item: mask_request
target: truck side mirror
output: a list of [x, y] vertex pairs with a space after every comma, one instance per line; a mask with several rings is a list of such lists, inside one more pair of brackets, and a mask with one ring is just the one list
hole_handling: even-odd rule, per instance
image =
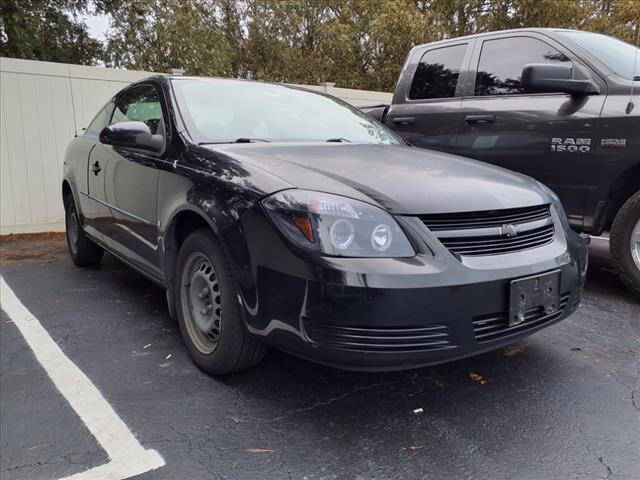
[[152, 134], [150, 128], [144, 122], [138, 121], [129, 121], [112, 124], [106, 127], [99, 133], [99, 141], [104, 144], [116, 146], [147, 150], [155, 152], [161, 152], [164, 144], [164, 139], [162, 135]]
[[598, 87], [588, 80], [580, 80], [572, 79], [572, 67], [567, 65], [563, 65], [547, 63], [541, 64], [528, 64], [524, 66], [521, 77], [521, 84], [526, 93], [544, 93], [561, 92], [576, 96], [586, 95], [599, 93]]

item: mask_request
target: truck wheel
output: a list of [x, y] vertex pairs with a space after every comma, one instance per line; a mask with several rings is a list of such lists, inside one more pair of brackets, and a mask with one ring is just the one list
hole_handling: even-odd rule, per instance
[[630, 290], [640, 299], [640, 192], [636, 192], [629, 200], [628, 199], [617, 214], [613, 223], [610, 236], [610, 249], [612, 259], [620, 277]]
[[70, 255], [74, 263], [79, 266], [85, 266], [94, 265], [100, 262], [104, 254], [104, 250], [90, 239], [85, 234], [79, 220], [72, 194], [69, 194], [65, 199], [65, 222], [67, 243]]
[[262, 359], [266, 350], [264, 346], [253, 339], [245, 328], [232, 267], [219, 243], [208, 229], [194, 231], [184, 242], [177, 257], [176, 294], [178, 322], [182, 337], [193, 360], [199, 368], [210, 374], [220, 375], [232, 373], [252, 367]]

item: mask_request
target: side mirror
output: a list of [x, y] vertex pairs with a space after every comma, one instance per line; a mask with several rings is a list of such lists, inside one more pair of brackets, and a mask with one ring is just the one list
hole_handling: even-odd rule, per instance
[[524, 66], [521, 77], [521, 84], [526, 93], [540, 93], [561, 92], [577, 96], [599, 93], [598, 87], [588, 80], [578, 80], [572, 79], [572, 67], [567, 65], [551, 64], [528, 64]]
[[127, 122], [120, 122], [106, 127], [99, 133], [99, 139], [101, 143], [114, 146], [125, 147], [156, 152], [161, 152], [164, 144], [164, 138], [160, 135], [152, 134], [150, 129], [144, 122], [138, 121], [129, 121]]

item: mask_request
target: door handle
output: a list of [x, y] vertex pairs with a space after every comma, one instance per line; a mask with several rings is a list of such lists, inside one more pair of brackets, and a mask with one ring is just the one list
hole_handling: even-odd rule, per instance
[[96, 162], [92, 165], [91, 169], [94, 173], [97, 176], [100, 171], [101, 171], [101, 167], [98, 161], [94, 161]]
[[398, 125], [410, 125], [414, 124], [416, 118], [412, 117], [395, 117], [391, 119], [391, 123]]
[[495, 115], [467, 115], [465, 118], [465, 122], [468, 123], [493, 123], [495, 120]]

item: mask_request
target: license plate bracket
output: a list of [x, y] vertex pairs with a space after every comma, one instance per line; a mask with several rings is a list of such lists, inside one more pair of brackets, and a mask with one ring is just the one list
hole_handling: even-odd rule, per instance
[[542, 307], [545, 314], [550, 315], [559, 310], [560, 306], [560, 270], [510, 281], [510, 290], [509, 326], [519, 325], [525, 321], [527, 311], [538, 307]]

